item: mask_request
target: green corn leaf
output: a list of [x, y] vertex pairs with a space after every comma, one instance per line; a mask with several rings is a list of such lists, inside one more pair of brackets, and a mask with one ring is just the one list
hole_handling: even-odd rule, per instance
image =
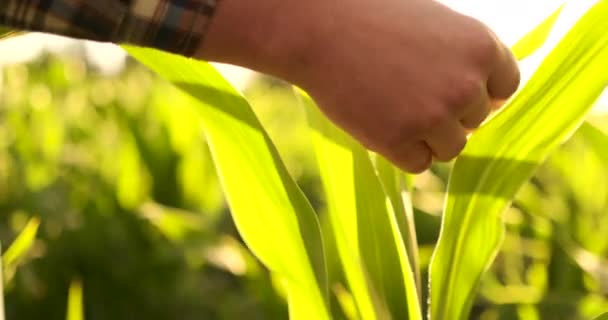
[[594, 318], [593, 320], [608, 320], [608, 312], [606, 313], [605, 313]]
[[40, 219], [37, 217], [31, 217], [24, 228], [4, 254], [2, 257], [2, 262], [4, 266], [5, 270], [14, 270], [18, 264], [22, 259], [29, 251], [33, 244], [35, 240], [36, 236], [40, 223]]
[[222, 78], [210, 64], [150, 49], [125, 47], [130, 54], [189, 95], [199, 111], [215, 164], [237, 228], [249, 247], [269, 269], [288, 281], [289, 293], [289, 310], [291, 319], [329, 319], [327, 274], [320, 226], [313, 208], [288, 173], [273, 144], [245, 99]]
[[409, 262], [407, 252], [391, 202], [384, 192], [367, 150], [345, 133], [330, 122], [316, 107], [311, 99], [302, 94], [313, 135], [313, 143], [325, 192], [330, 220], [336, 240], [338, 251], [347, 280], [362, 319], [422, 319], [414, 275]]
[[520, 39], [517, 43], [513, 45], [511, 49], [517, 60], [522, 60], [531, 55], [544, 44], [563, 9], [565, 5], [561, 5], [560, 7], [530, 32]]
[[84, 320], [83, 296], [83, 292], [82, 283], [79, 279], [74, 279], [71, 283], [69, 288], [68, 297], [68, 304], [66, 316], [66, 320]]
[[504, 233], [501, 215], [520, 186], [527, 181], [539, 164], [580, 126], [585, 115], [608, 83], [608, 10], [608, 1], [602, 0], [596, 3], [578, 22], [547, 57], [528, 83], [503, 111], [472, 135], [462, 154], [456, 161], [449, 180], [447, 201], [445, 207], [440, 237], [431, 265], [431, 316], [433, 320], [462, 320], [467, 319], [482, 274], [490, 265], [501, 243]]
[[410, 175], [405, 175], [397, 168], [385, 159], [378, 156], [376, 160], [376, 168], [385, 192], [389, 199], [395, 212], [397, 224], [408, 254], [409, 262], [414, 275], [419, 296], [422, 296], [421, 277], [419, 265], [419, 253], [417, 240], [416, 236], [411, 197], [411, 191], [412, 183], [409, 179]]

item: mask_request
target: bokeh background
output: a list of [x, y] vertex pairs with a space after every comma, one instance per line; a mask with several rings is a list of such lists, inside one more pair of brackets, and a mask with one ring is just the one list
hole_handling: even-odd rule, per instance
[[[65, 319], [68, 289], [75, 278], [83, 284], [85, 319], [287, 319], [284, 287], [247, 250], [236, 231], [220, 189], [197, 113], [180, 92], [128, 57], [118, 47], [37, 34], [0, 42], [0, 241], [6, 249], [24, 229], [40, 223], [35, 241], [25, 254], [9, 261], [3, 273], [7, 319]], [[608, 308], [608, 144], [580, 131], [544, 164], [533, 179], [519, 193], [513, 207], [505, 215], [507, 234], [502, 250], [480, 288], [472, 319], [588, 319]], [[323, 218], [323, 198], [303, 112], [287, 83], [245, 70], [219, 66], [228, 78], [245, 94], [274, 141], [288, 168]], [[448, 1], [463, 11], [484, 19], [506, 42], [513, 42], [555, 8], [559, 1], [485, 1]], [[439, 228], [445, 185], [450, 167], [444, 163], [417, 177], [414, 195], [415, 217], [423, 270], [427, 268]], [[607, 102], [601, 100], [589, 119], [600, 131], [608, 132]]]

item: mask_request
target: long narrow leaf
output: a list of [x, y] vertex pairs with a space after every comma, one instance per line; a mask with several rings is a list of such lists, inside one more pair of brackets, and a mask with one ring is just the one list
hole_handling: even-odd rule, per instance
[[130, 54], [192, 97], [192, 103], [196, 104], [200, 113], [203, 125], [225, 194], [228, 200], [235, 223], [240, 233], [251, 249], [267, 267], [288, 282], [290, 318], [295, 319], [329, 319], [327, 274], [321, 232], [317, 217], [310, 204], [288, 173], [273, 144], [245, 99], [222, 78], [211, 65], [150, 49], [126, 47]]
[[406, 249], [391, 202], [384, 192], [367, 151], [352, 138], [331, 123], [316, 107], [310, 98], [303, 96], [313, 136], [314, 146], [326, 195], [331, 224], [336, 237], [337, 247], [348, 282], [362, 319], [421, 319], [421, 314], [414, 273], [410, 267]]
[[549, 36], [550, 32], [562, 11], [564, 7], [562, 4], [561, 6], [537, 26], [523, 37], [515, 44], [511, 48], [514, 55], [519, 61], [531, 55], [539, 48], [543, 45]]
[[431, 316], [433, 320], [467, 320], [482, 273], [489, 267], [499, 248], [504, 232], [501, 215], [518, 189], [532, 174], [537, 166], [557, 147], [570, 136], [582, 122], [585, 115], [608, 83], [608, 12], [608, 1], [601, 0], [587, 12], [547, 57], [530, 81], [504, 110], [472, 136], [462, 154], [456, 161], [449, 181], [448, 194], [439, 241], [431, 264]]
[[376, 167], [385, 192], [391, 202], [402, 239], [406, 248], [411, 268], [414, 274], [419, 296], [422, 296], [421, 277], [419, 265], [419, 252], [415, 228], [413, 208], [411, 198], [411, 182], [405, 181], [408, 177], [397, 168], [382, 157], [378, 157], [376, 163]]
[[5, 269], [11, 269], [15, 268], [18, 263], [27, 253], [32, 246], [35, 240], [36, 236], [40, 223], [40, 219], [37, 217], [33, 217], [29, 219], [26, 225], [20, 233], [7, 250], [2, 257], [2, 261]]
[[84, 320], [83, 296], [83, 292], [82, 283], [79, 279], [74, 279], [71, 283], [69, 288], [68, 295], [68, 304], [66, 316], [66, 320]]

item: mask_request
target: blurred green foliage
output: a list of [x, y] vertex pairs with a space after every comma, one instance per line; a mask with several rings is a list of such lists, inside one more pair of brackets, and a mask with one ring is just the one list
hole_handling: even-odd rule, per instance
[[75, 276], [82, 280], [86, 319], [241, 319], [284, 318], [287, 312], [284, 301], [266, 272], [243, 247], [229, 218], [196, 115], [180, 93], [139, 65], [129, 61], [125, 70], [117, 76], [102, 76], [77, 56], [63, 57], [46, 56], [31, 64], [6, 66], [3, 70], [0, 105], [0, 238], [6, 249], [33, 215], [42, 218], [37, 239], [15, 272], [5, 269], [7, 319], [65, 319], [69, 283]]
[[[120, 75], [102, 75], [78, 56], [46, 56], [30, 64], [6, 66], [2, 71], [0, 95], [0, 240], [7, 249], [34, 216], [41, 219], [36, 239], [15, 268], [4, 268], [7, 319], [65, 319], [70, 285], [75, 278], [82, 283], [85, 319], [286, 319], [287, 313], [283, 288], [244, 247], [232, 223], [217, 180], [197, 114], [181, 93], [130, 59]], [[488, 274], [484, 278], [474, 310], [474, 319], [589, 319], [608, 309], [608, 168], [605, 156], [608, 145], [592, 128], [585, 127], [544, 164], [533, 179], [521, 190], [506, 215], [507, 235], [502, 250]], [[244, 90], [291, 172], [319, 212], [324, 212], [318, 175], [303, 112], [289, 87], [281, 82], [261, 76]], [[421, 264], [425, 274], [440, 226], [439, 216], [450, 166], [442, 163], [417, 178], [414, 200], [417, 235], [421, 246]], [[331, 288], [343, 307], [349, 307], [341, 285]], [[606, 119], [593, 119], [602, 130], [608, 128]]]

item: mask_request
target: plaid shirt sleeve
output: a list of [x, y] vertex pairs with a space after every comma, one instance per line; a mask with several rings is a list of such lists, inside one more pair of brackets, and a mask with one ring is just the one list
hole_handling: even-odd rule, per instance
[[0, 0], [0, 24], [16, 29], [52, 33], [76, 38], [107, 42], [124, 43], [155, 48], [191, 57], [203, 41], [208, 24], [213, 14], [217, 0]]

